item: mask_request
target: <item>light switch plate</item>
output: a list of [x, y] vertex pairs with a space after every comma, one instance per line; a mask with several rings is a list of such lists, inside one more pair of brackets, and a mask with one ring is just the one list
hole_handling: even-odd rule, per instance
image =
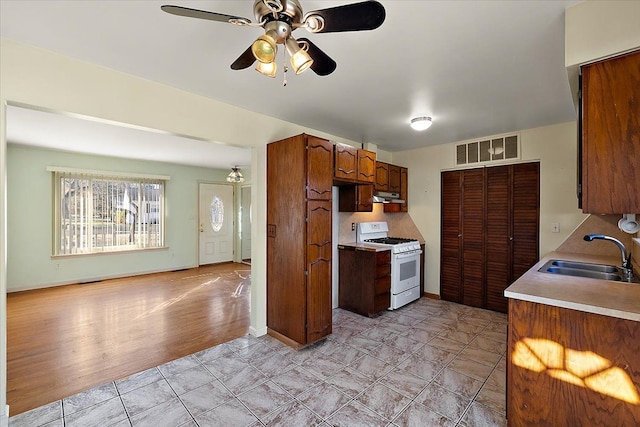
[[558, 223], [553, 223], [552, 226], [552, 232], [555, 233], [559, 233], [560, 231], [560, 224]]

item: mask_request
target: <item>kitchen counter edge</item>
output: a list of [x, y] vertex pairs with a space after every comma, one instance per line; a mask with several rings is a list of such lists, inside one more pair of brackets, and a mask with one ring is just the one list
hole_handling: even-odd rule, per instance
[[338, 249], [357, 250], [377, 252], [390, 251], [392, 247], [384, 247], [375, 245], [371, 245], [366, 243], [349, 242], [345, 243], [338, 243]]
[[640, 285], [636, 284], [553, 274], [538, 271], [547, 260], [554, 259], [618, 265], [621, 259], [614, 257], [610, 257], [571, 253], [551, 252], [505, 290], [504, 295], [509, 298], [538, 303], [634, 321], [640, 321]]

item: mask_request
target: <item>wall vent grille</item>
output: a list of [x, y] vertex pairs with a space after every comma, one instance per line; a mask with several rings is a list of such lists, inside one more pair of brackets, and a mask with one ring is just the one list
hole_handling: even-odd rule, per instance
[[484, 138], [475, 141], [456, 144], [455, 149], [455, 162], [456, 166], [488, 163], [497, 161], [512, 160], [516, 160], [520, 158], [520, 141], [519, 134], [510, 134], [501, 136]]

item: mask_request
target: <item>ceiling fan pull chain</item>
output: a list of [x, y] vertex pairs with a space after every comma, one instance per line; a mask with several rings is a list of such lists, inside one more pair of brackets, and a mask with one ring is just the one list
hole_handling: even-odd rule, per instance
[[288, 69], [287, 62], [287, 53], [286, 49], [283, 49], [283, 87], [286, 87], [288, 82], [287, 81], [287, 73]]

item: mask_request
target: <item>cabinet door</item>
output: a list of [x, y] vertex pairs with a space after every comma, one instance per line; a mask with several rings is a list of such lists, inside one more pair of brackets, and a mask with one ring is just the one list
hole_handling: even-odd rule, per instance
[[[333, 149], [333, 144], [326, 140], [312, 136], [307, 136], [307, 188], [306, 186], [307, 199], [314, 200], [332, 200], [332, 192], [333, 178], [331, 170]], [[286, 170], [281, 172], [286, 174]]]
[[375, 174], [376, 154], [370, 151], [361, 149], [357, 151], [358, 160], [357, 165], [357, 180], [362, 182], [375, 183]]
[[463, 171], [462, 198], [462, 278], [462, 298], [463, 304], [478, 307], [484, 307], [484, 214], [485, 192], [484, 176], [485, 168]]
[[512, 209], [512, 252], [513, 268], [511, 272], [511, 282], [513, 282], [539, 261], [539, 184], [540, 180], [539, 173], [540, 163], [530, 163], [513, 165]]
[[640, 101], [640, 51], [639, 51], [582, 67], [582, 208], [585, 213], [612, 214], [640, 213], [640, 191], [638, 187], [640, 179]]
[[487, 168], [487, 203], [485, 244], [486, 268], [486, 308], [503, 312], [507, 311], [508, 301], [503, 295], [503, 291], [512, 282], [511, 275], [511, 267], [512, 263], [511, 252], [512, 243], [511, 214], [513, 209], [511, 203], [511, 166], [497, 166]]
[[376, 170], [375, 191], [389, 191], [389, 184], [388, 186], [389, 178], [389, 166], [387, 163], [381, 162], [376, 161]]
[[334, 170], [334, 178], [340, 180], [355, 181], [357, 178], [357, 154], [358, 150], [356, 148], [340, 144], [336, 144], [335, 147]]
[[307, 342], [313, 342], [331, 333], [332, 319], [332, 251], [331, 236], [332, 230], [331, 201], [309, 201], [307, 217], [307, 296], [306, 300]]
[[373, 212], [373, 184], [367, 185], [356, 185], [356, 212]]
[[401, 168], [395, 165], [389, 164], [388, 167], [388, 182], [389, 192], [400, 193], [401, 189]]
[[401, 212], [408, 212], [408, 169], [401, 166], [400, 173], [400, 198], [406, 202], [401, 204], [400, 208]]
[[441, 173], [441, 192], [442, 196], [441, 209], [441, 257], [440, 280], [440, 296], [444, 300], [462, 303], [461, 280], [461, 231], [460, 227], [461, 221], [461, 180], [462, 174], [459, 170]]

